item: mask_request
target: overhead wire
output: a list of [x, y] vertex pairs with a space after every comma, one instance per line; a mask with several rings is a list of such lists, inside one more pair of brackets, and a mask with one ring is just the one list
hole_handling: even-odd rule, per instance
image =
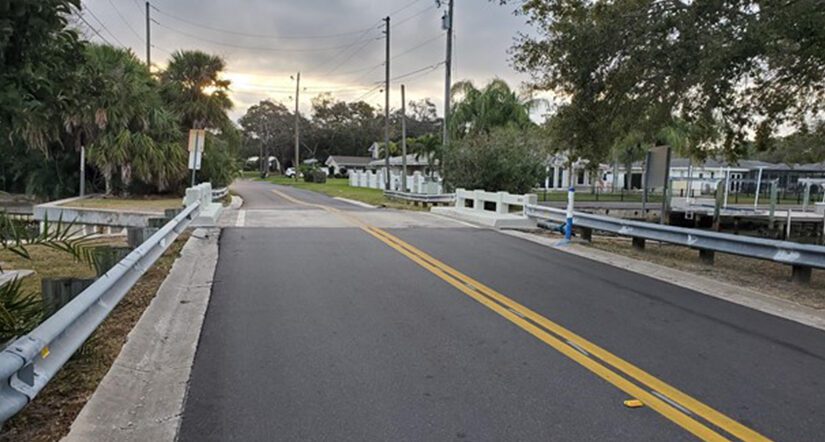
[[82, 14], [78, 14], [78, 18], [95, 34], [101, 39], [108, 44], [112, 46], [114, 46], [111, 42], [89, 23]]
[[120, 11], [119, 9], [112, 0], [108, 0], [109, 3], [115, 11], [118, 16], [132, 33], [137, 37], [140, 42], [145, 42], [145, 38], [140, 36], [138, 32], [134, 29], [128, 21]]
[[153, 5], [149, 6], [162, 15], [172, 19], [196, 27], [216, 32], [220, 32], [228, 34], [256, 38], [282, 40], [320, 39], [335, 38], [358, 34], [366, 30], [372, 29], [373, 26], [356, 30], [338, 33], [321, 35], [284, 35], [262, 34], [236, 31], [231, 29], [221, 28], [209, 25], [205, 25], [189, 19], [172, 14], [160, 9]]
[[117, 36], [110, 31], [106, 26], [96, 15], [89, 7], [87, 3], [82, 10], [89, 13], [93, 19], [99, 23], [102, 29], [106, 31], [121, 47], [126, 47], [117, 37]]
[[[319, 52], [324, 52], [334, 50], [348, 48], [351, 45], [342, 45], [319, 48], [285, 48], [263, 47], [248, 46], [222, 42], [223, 41], [214, 40], [206, 38], [177, 29], [154, 20], [154, 23], [161, 27], [171, 31], [188, 37], [193, 39], [202, 41], [221, 46], [230, 47], [236, 49], [267, 52], [285, 52], [296, 53]], [[377, 36], [375, 39], [379, 39]]]

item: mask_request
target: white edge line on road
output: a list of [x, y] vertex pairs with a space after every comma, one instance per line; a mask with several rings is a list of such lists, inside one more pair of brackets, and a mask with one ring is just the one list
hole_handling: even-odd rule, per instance
[[334, 197], [334, 199], [365, 208], [369, 208], [373, 209], [377, 208], [377, 206], [371, 205], [363, 202], [350, 199], [341, 197]]
[[436, 217], [453, 222], [469, 227], [477, 229], [485, 228], [485, 227], [477, 225], [467, 222], [446, 216], [430, 212], [425, 212], [432, 216]]
[[239, 210], [238, 212], [238, 216], [236, 224], [236, 227], [245, 227], [246, 210]]

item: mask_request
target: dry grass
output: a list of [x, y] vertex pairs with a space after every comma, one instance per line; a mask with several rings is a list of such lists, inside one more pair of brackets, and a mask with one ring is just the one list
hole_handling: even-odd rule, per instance
[[[35, 245], [26, 247], [32, 259], [28, 260], [8, 251], [0, 251], [0, 267], [4, 270], [11, 270], [30, 269], [36, 272], [32, 275], [25, 278], [22, 283], [23, 290], [27, 292], [39, 292], [42, 278], [95, 278], [95, 270], [86, 264], [75, 260], [65, 252], [59, 251], [48, 247]], [[113, 237], [96, 239], [88, 242], [86, 246], [127, 246], [126, 239], [122, 237]]]
[[130, 211], [163, 213], [164, 209], [180, 208], [182, 205], [182, 199], [178, 197], [156, 196], [149, 196], [140, 198], [126, 198], [104, 197], [82, 199], [63, 204], [63, 206], [70, 207]]
[[151, 269], [147, 271], [84, 345], [35, 399], [22, 412], [6, 423], [0, 441], [57, 441], [66, 435], [72, 423], [109, 369], [125, 343], [126, 338], [154, 297], [190, 234], [184, 232]]
[[801, 286], [790, 281], [791, 271], [790, 266], [768, 261], [716, 253], [714, 265], [705, 265], [699, 260], [697, 251], [684, 247], [648, 241], [643, 251], [633, 248], [629, 239], [610, 237], [594, 237], [594, 240], [588, 247], [622, 255], [636, 259], [651, 262], [738, 286], [749, 288], [767, 295], [792, 301], [816, 309], [825, 309], [825, 270], [813, 270], [811, 286]]

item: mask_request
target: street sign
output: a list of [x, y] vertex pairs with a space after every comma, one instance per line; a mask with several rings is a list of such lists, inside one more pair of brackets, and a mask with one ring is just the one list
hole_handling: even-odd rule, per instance
[[189, 138], [188, 149], [189, 153], [188, 166], [189, 170], [200, 170], [202, 161], [203, 152], [205, 144], [205, 129], [191, 129], [189, 132]]

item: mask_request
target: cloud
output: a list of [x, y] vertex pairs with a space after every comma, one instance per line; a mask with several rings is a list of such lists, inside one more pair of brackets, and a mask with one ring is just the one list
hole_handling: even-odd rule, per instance
[[[397, 77], [442, 62], [445, 57], [445, 40], [441, 26], [442, 10], [435, 7], [434, 0], [303, 0], [299, 1], [245, 0], [154, 0], [152, 14], [157, 23], [152, 23], [153, 62], [163, 65], [171, 52], [180, 49], [198, 49], [223, 56], [228, 61], [227, 75], [234, 83], [232, 97], [235, 102], [232, 118], [238, 118], [251, 105], [265, 98], [277, 100], [291, 107], [295, 84], [290, 76], [302, 71], [301, 110], [309, 111], [311, 97], [328, 90], [339, 98], [349, 100], [362, 98], [375, 105], [383, 105], [384, 99], [377, 86], [384, 79], [384, 42], [380, 19], [391, 13], [391, 77]], [[515, 87], [528, 78], [509, 67], [507, 51], [517, 33], [528, 30], [523, 18], [512, 16], [511, 9], [485, 0], [458, 0], [455, 9], [454, 81], [469, 79], [480, 85], [495, 77], [503, 78]], [[145, 19], [143, 2], [136, 0], [88, 0], [83, 3], [106, 26], [103, 35], [114, 42], [114, 36], [141, 57], [145, 57]], [[409, 101], [429, 97], [441, 108], [444, 90], [443, 65], [404, 78], [391, 84], [391, 107], [400, 106], [400, 82], [406, 83]]]

